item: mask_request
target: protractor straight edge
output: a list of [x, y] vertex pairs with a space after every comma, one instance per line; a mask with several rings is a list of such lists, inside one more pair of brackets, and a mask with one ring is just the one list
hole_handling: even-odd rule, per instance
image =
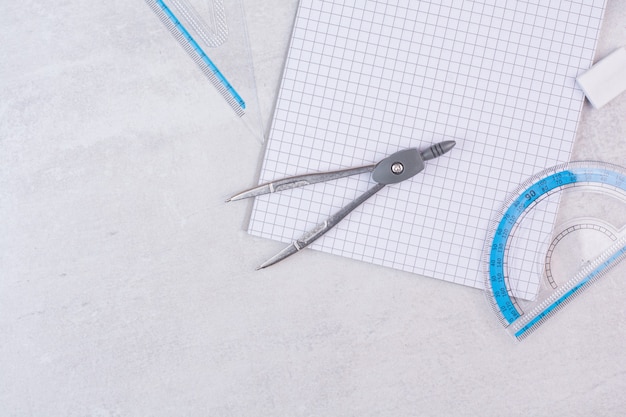
[[507, 198], [503, 208], [495, 216], [489, 231], [484, 253], [485, 285], [487, 298], [502, 325], [516, 340], [522, 340], [591, 285], [626, 258], [626, 170], [620, 166], [599, 162], [582, 161], [563, 164], [545, 170], [528, 179]]

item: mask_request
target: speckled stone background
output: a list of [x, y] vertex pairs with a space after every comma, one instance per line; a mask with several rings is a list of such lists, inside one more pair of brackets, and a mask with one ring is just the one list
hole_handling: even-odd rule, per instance
[[[622, 265], [526, 341], [517, 345], [501, 329], [480, 291], [311, 251], [295, 260], [256, 273], [253, 268], [283, 245], [247, 235], [244, 229], [250, 205], [224, 203], [226, 196], [255, 182], [262, 150], [209, 85], [187, 57], [142, 1], [76, 2], [21, 1], [6, 5], [0, 17], [0, 416], [505, 416], [619, 416], [626, 410], [626, 267]], [[269, 125], [297, 4], [295, 0], [244, 1], [263, 119]], [[599, 110], [584, 106], [573, 159], [592, 159], [626, 165], [626, 94]], [[626, 44], [626, 2], [609, 0], [596, 59]]]

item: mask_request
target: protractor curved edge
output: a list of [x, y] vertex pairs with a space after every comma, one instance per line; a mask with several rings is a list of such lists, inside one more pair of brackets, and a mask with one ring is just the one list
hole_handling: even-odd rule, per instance
[[[516, 297], [507, 266], [512, 237], [520, 222], [534, 210], [541, 201], [551, 195], [560, 194], [567, 189], [581, 189], [585, 187], [599, 187], [602, 192], [611, 192], [626, 207], [626, 170], [619, 166], [595, 161], [581, 161], [563, 164], [547, 169], [535, 175], [523, 183], [507, 198], [503, 208], [499, 211], [492, 221], [484, 252], [485, 286], [487, 299], [500, 322], [515, 339], [522, 340], [573, 299], [592, 283], [605, 274], [626, 257], [626, 231], [617, 232], [609, 226], [604, 227], [602, 222], [593, 219], [587, 222], [574, 223], [556, 232], [547, 246], [547, 252], [542, 255], [541, 265], [536, 265], [544, 274], [543, 293], [534, 300], [528, 301]], [[577, 273], [559, 283], [551, 274], [550, 265], [552, 253], [566, 235], [578, 230], [591, 230], [602, 233], [610, 239], [610, 243], [604, 251], [584, 264]], [[549, 221], [551, 231], [555, 221], [556, 216]]]

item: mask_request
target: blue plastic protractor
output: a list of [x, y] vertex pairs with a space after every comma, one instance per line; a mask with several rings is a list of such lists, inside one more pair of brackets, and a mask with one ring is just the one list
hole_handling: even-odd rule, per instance
[[[527, 336], [599, 278], [604, 275], [626, 257], [626, 233], [623, 221], [602, 219], [608, 212], [604, 204], [596, 211], [591, 209], [593, 196], [603, 196], [622, 209], [610, 212], [626, 212], [626, 170], [619, 166], [598, 162], [588, 162], [584, 161], [565, 164], [548, 169], [534, 176], [524, 183], [508, 198], [507, 202], [494, 221], [489, 233], [485, 253], [485, 283], [487, 296], [500, 321], [510, 334], [520, 341]], [[571, 240], [568, 236], [589, 233], [599, 239], [588, 256], [581, 258], [572, 255], [572, 250], [562, 251], [561, 255], [573, 257], [568, 261], [574, 267], [564, 268], [568, 273], [555, 279], [552, 265], [555, 249], [563, 242]], [[525, 279], [519, 275], [539, 273], [539, 281], [525, 284], [537, 290], [533, 293], [522, 297], [518, 281]], [[536, 268], [529, 268], [528, 264], [514, 275], [512, 265], [525, 257], [533, 260]], [[544, 247], [546, 251], [537, 256], [527, 253]], [[563, 207], [562, 202], [565, 196], [570, 206]], [[535, 215], [542, 210], [553, 215]], [[580, 215], [581, 208], [592, 212]], [[576, 212], [570, 220], [566, 212]], [[558, 214], [553, 208], [561, 202]], [[578, 243], [591, 240], [578, 238]]]

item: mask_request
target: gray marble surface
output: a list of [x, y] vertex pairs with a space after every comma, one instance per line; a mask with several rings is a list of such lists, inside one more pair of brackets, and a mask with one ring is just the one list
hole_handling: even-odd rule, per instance
[[[626, 266], [619, 267], [525, 342], [517, 344], [500, 328], [481, 291], [311, 251], [295, 260], [256, 273], [253, 268], [284, 245], [250, 236], [244, 231], [250, 204], [224, 204], [224, 198], [256, 181], [262, 150], [193, 65], [179, 66], [188, 59], [143, 2], [22, 2], [6, 5], [0, 18], [0, 341], [0, 416], [463, 416], [618, 416], [626, 410], [626, 311], [624, 300]], [[262, 118], [269, 127], [297, 1], [245, 1]], [[573, 159], [592, 159], [626, 165], [626, 94], [599, 110], [584, 105]], [[598, 60], [626, 42], [626, 2], [609, 0], [597, 53]]]

